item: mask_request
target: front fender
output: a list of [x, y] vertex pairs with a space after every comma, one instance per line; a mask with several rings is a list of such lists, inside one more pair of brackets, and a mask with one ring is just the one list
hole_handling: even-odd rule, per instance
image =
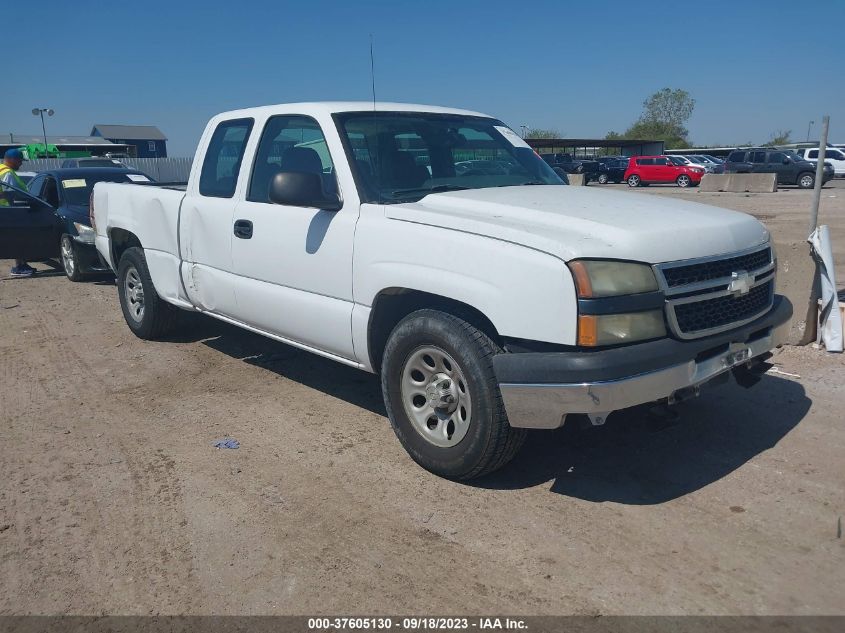
[[373, 221], [372, 227], [365, 218], [359, 225], [356, 240], [353, 280], [355, 303], [370, 307], [381, 291], [387, 288], [408, 288], [450, 298], [473, 307], [486, 316], [502, 336], [571, 345], [576, 342], [577, 304], [573, 280], [564, 262], [553, 256], [527, 247], [482, 236], [413, 223]]

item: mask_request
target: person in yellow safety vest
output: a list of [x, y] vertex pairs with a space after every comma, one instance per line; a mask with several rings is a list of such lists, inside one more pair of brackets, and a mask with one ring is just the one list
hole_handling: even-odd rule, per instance
[[[0, 182], [25, 191], [27, 190], [26, 184], [16, 173], [23, 161], [23, 153], [18, 149], [10, 149], [5, 152], [3, 163], [0, 166]], [[23, 260], [17, 259], [14, 266], [11, 270], [11, 276], [16, 277], [26, 277], [34, 275], [36, 270]], [[2, 213], [2, 207], [11, 205], [14, 194], [13, 190], [5, 187], [1, 187], [0, 196], [0, 213]]]

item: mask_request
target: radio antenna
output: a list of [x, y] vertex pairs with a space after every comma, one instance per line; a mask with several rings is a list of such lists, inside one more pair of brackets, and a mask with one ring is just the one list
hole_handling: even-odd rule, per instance
[[376, 109], [376, 94], [375, 89], [374, 66], [373, 36], [371, 32], [370, 37], [370, 51], [371, 73], [371, 80], [372, 94], [373, 106], [374, 112]]

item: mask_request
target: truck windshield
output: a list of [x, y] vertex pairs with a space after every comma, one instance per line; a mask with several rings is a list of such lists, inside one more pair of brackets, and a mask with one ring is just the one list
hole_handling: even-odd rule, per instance
[[525, 142], [500, 121], [482, 117], [434, 113], [369, 111], [336, 114], [335, 117], [364, 202], [396, 203], [417, 200], [431, 193], [460, 190], [523, 185], [564, 185], [563, 181]]

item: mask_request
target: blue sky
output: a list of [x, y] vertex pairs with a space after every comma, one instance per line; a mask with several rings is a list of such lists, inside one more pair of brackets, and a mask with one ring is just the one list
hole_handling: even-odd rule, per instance
[[[170, 155], [190, 155], [207, 119], [216, 112], [239, 107], [292, 101], [370, 99], [369, 36], [374, 38], [377, 99], [464, 107], [493, 114], [518, 130], [520, 125], [555, 129], [570, 137], [601, 137], [610, 130], [622, 131], [640, 115], [642, 100], [661, 87], [686, 88], [698, 102], [688, 126], [695, 143], [724, 144], [766, 141], [775, 130], [792, 129], [793, 140], [805, 140], [809, 120], [816, 120], [813, 136], [817, 137], [823, 113], [831, 114], [831, 140], [845, 143], [845, 75], [842, 53], [845, 0], [689, 1], [521, 1], [300, 1], [110, 2], [42, 0], [30, 8], [19, 56], [7, 47], [5, 97], [0, 104], [0, 133], [40, 133], [40, 123], [30, 112], [35, 105], [57, 110], [48, 123], [49, 134], [87, 134], [94, 123], [155, 124], [168, 134]], [[822, 64], [813, 41], [825, 30]]]

